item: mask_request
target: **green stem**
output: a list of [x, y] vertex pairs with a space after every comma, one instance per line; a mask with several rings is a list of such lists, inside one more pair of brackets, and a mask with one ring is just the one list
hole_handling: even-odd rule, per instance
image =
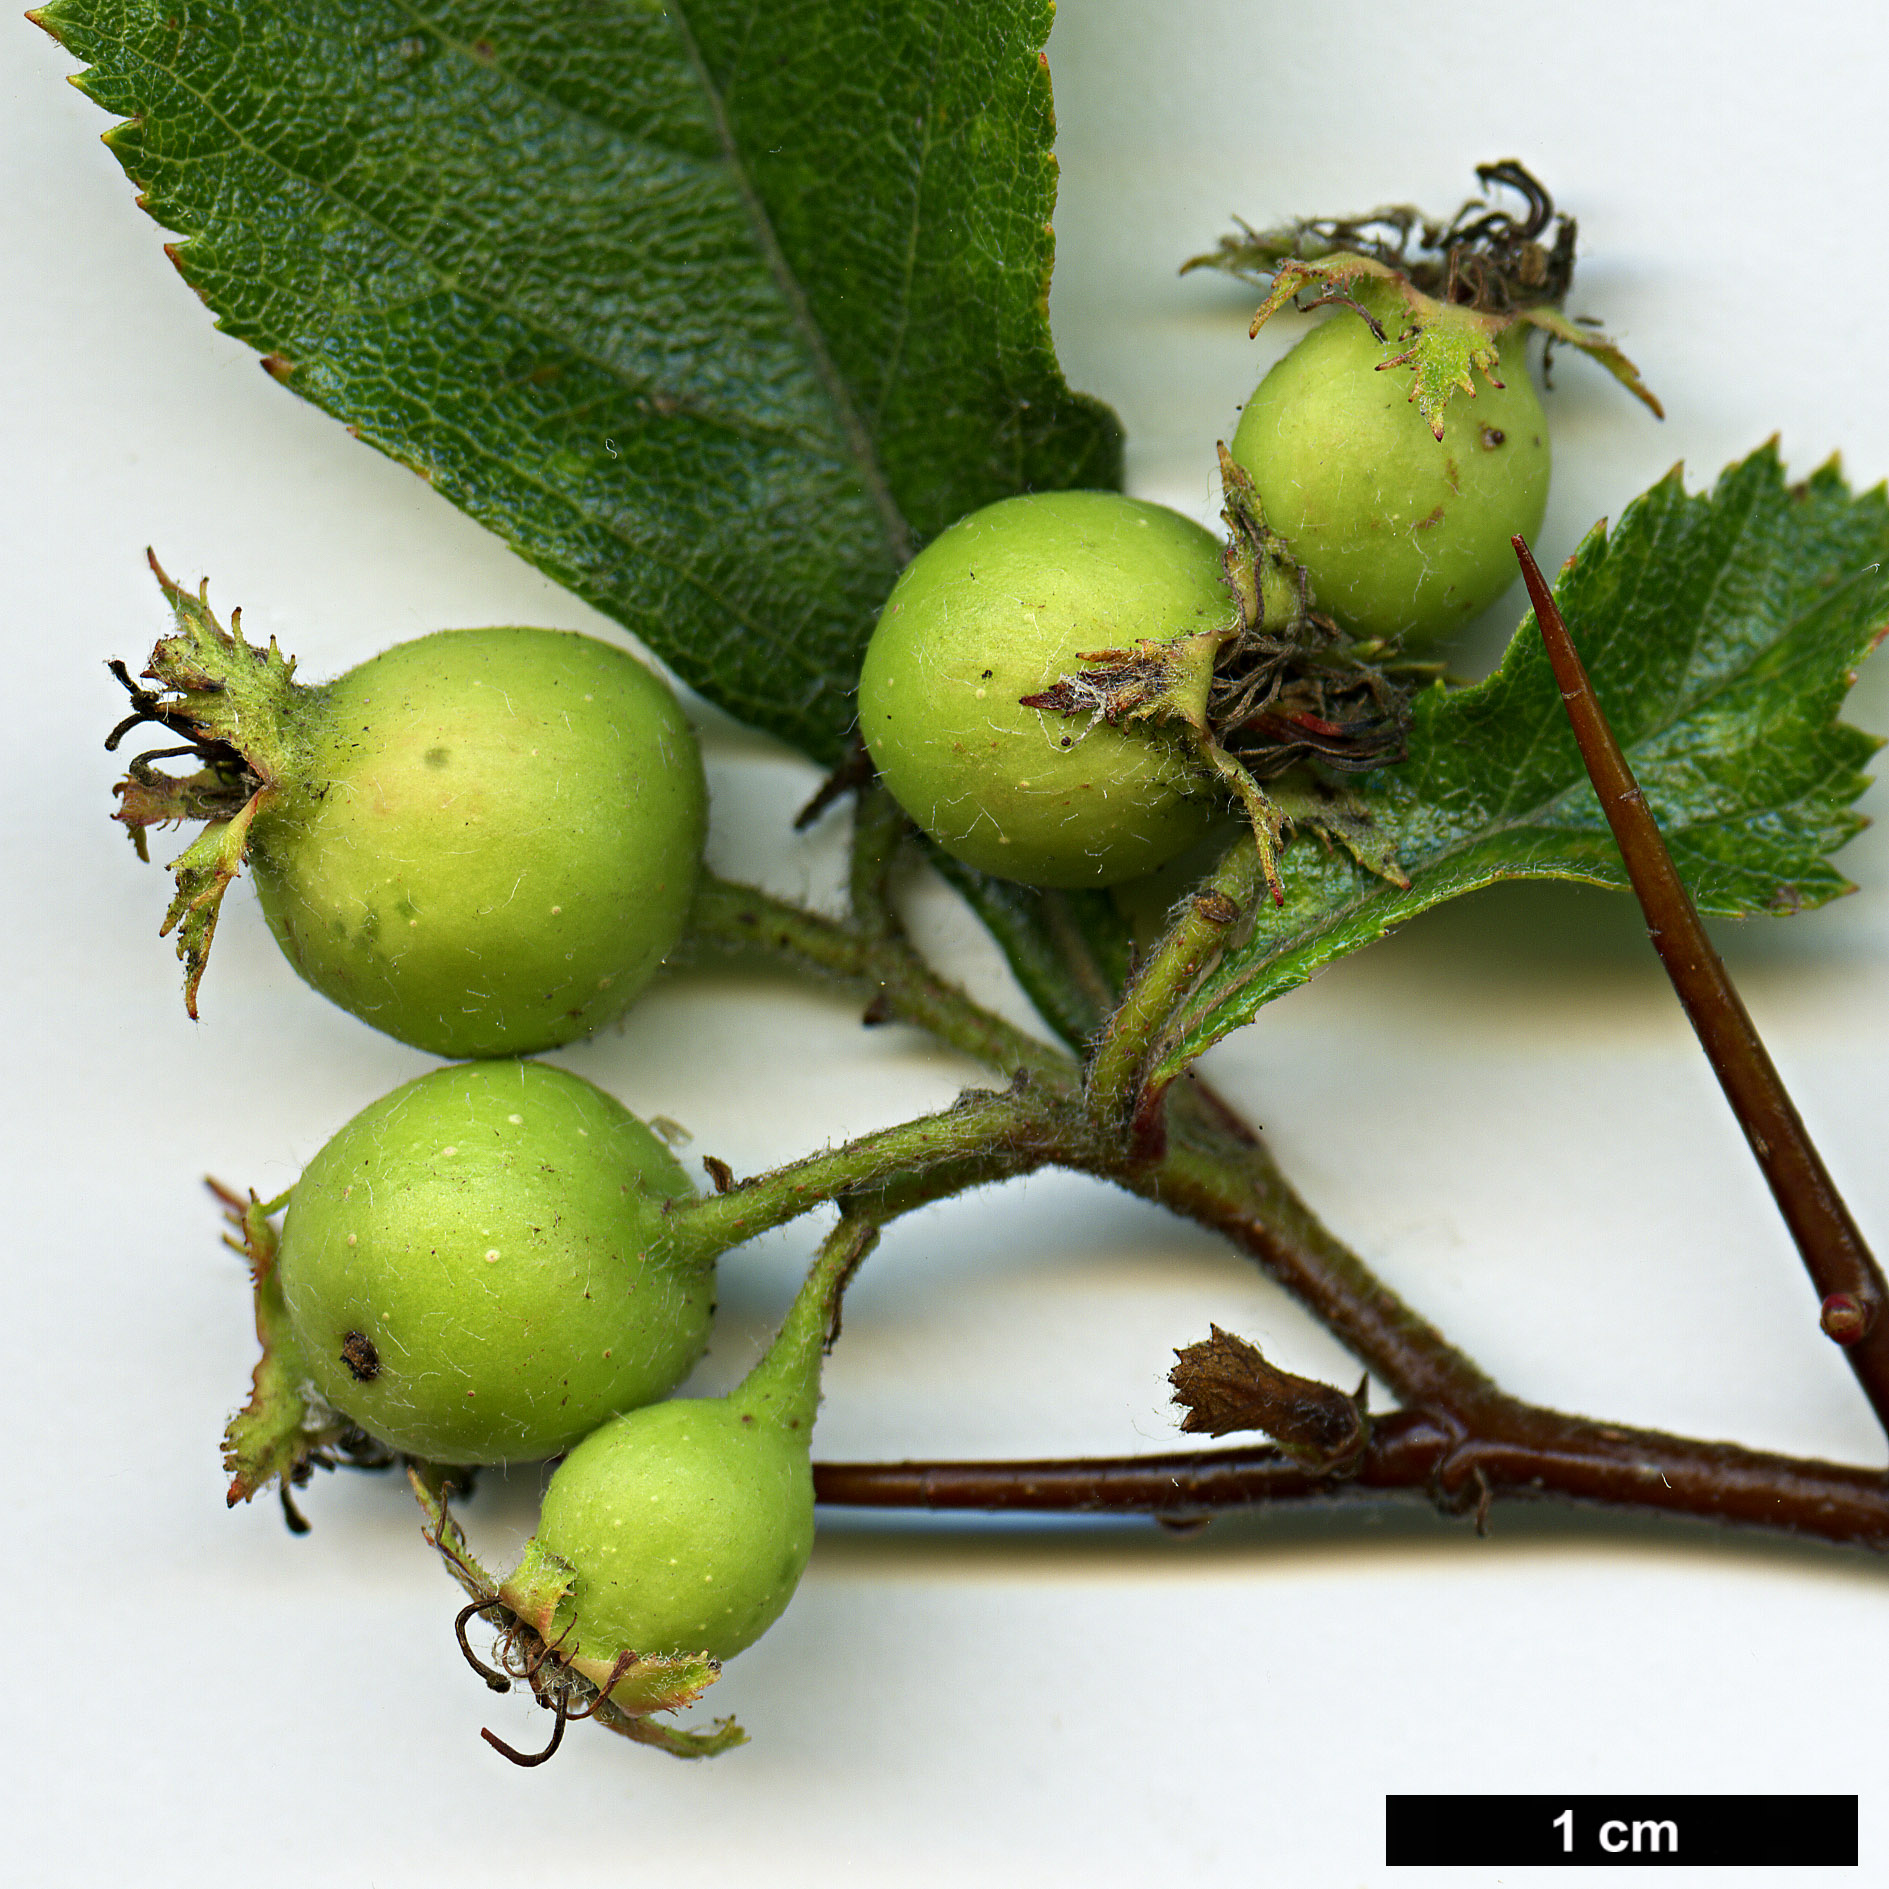
[[879, 1220], [845, 1213], [828, 1236], [766, 1354], [731, 1395], [732, 1404], [768, 1422], [810, 1433], [817, 1412], [822, 1362], [838, 1329], [841, 1299], [856, 1270], [877, 1243], [881, 1232]]
[[1164, 1036], [1176, 1012], [1224, 946], [1231, 926], [1243, 915], [1255, 895], [1260, 875], [1260, 860], [1251, 836], [1244, 836], [1230, 848], [1210, 882], [1188, 900], [1185, 909], [1132, 983], [1098, 1043], [1088, 1073], [1087, 1098], [1090, 1115], [1100, 1128], [1119, 1128], [1134, 1108], [1151, 1053]]
[[690, 918], [694, 943], [726, 951], [758, 950], [800, 969], [813, 971], [872, 991], [875, 1019], [911, 1023], [985, 1065], [1010, 1075], [1023, 1070], [1061, 1094], [1074, 1093], [1077, 1072], [1069, 1058], [986, 1010], [930, 970], [908, 945], [891, 937], [874, 938], [759, 891], [707, 875]]
[[730, 1248], [837, 1198], [860, 1198], [861, 1212], [877, 1218], [876, 1196], [899, 1198], [931, 1172], [947, 1168], [970, 1184], [1027, 1172], [1053, 1159], [1066, 1144], [1065, 1105], [1022, 1080], [1006, 1093], [970, 1092], [948, 1111], [890, 1128], [787, 1165], [718, 1194], [671, 1210], [666, 1239], [681, 1262], [706, 1265]]
[[935, 978], [905, 945], [871, 944], [847, 928], [756, 891], [710, 878], [697, 905], [696, 936], [719, 948], [757, 947], [798, 968], [859, 984], [882, 972], [888, 1009], [992, 1066], [1030, 1071], [1031, 1128], [1023, 1133], [1009, 1111], [1025, 1098], [996, 1098], [989, 1141], [956, 1110], [790, 1167], [677, 1213], [677, 1234], [706, 1257], [856, 1186], [879, 1188], [873, 1217], [889, 1219], [894, 1198], [932, 1199], [1030, 1171], [1053, 1160], [1116, 1182], [1222, 1233], [1255, 1258], [1403, 1398], [1458, 1408], [1480, 1402], [1493, 1388], [1485, 1377], [1322, 1226], [1243, 1125], [1196, 1084], [1182, 1084], [1173, 1117], [1176, 1146], [1154, 1165], [1124, 1157], [1119, 1137], [1081, 1131], [1068, 1106], [1076, 1097], [1074, 1065]]

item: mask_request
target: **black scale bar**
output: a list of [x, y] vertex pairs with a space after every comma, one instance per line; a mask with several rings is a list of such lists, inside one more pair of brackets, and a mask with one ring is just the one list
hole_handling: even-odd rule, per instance
[[1858, 1861], [1858, 1800], [1854, 1795], [1396, 1796], [1386, 1797], [1386, 1861], [1388, 1865], [1855, 1867]]

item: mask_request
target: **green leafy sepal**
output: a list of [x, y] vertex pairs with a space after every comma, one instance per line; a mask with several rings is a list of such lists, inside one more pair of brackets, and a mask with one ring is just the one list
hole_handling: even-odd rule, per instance
[[299, 1533], [307, 1529], [292, 1501], [291, 1490], [306, 1485], [315, 1467], [332, 1468], [341, 1458], [363, 1466], [377, 1466], [389, 1460], [384, 1452], [327, 1405], [313, 1392], [304, 1358], [291, 1326], [276, 1270], [278, 1236], [271, 1220], [287, 1198], [263, 1204], [251, 1190], [246, 1200], [211, 1184], [224, 1203], [232, 1229], [225, 1243], [245, 1256], [251, 1272], [257, 1333], [262, 1348], [247, 1404], [230, 1419], [224, 1435], [224, 1466], [231, 1476], [227, 1504], [249, 1501], [272, 1483], [277, 1484], [290, 1527]]
[[[1546, 305], [1499, 313], [1441, 301], [1423, 292], [1401, 271], [1375, 258], [1351, 252], [1313, 260], [1287, 259], [1279, 263], [1271, 291], [1256, 313], [1249, 332], [1253, 335], [1288, 302], [1307, 309], [1341, 301], [1365, 319], [1386, 348], [1378, 372], [1407, 367], [1413, 375], [1409, 394], [1437, 439], [1443, 438], [1446, 407], [1457, 392], [1475, 396], [1477, 372], [1498, 389], [1502, 341], [1515, 329], [1535, 326], [1555, 344], [1570, 346], [1597, 361], [1660, 418], [1664, 410], [1628, 357], [1607, 336], [1576, 324]], [[1300, 304], [1297, 298], [1309, 290], [1314, 299]]]
[[[158, 686], [149, 690], [132, 682], [121, 663], [112, 665], [130, 692], [133, 713], [107, 739], [112, 750], [132, 728], [149, 722], [178, 737], [183, 746], [138, 755], [114, 789], [119, 805], [113, 817], [128, 827], [141, 858], [147, 858], [146, 829], [193, 819], [208, 822], [199, 837], [170, 864], [177, 890], [159, 930], [162, 937], [177, 931], [177, 954], [184, 963], [186, 1012], [195, 1020], [198, 993], [225, 891], [241, 869], [252, 821], [294, 777], [301, 746], [296, 736], [299, 700], [310, 693], [293, 683], [294, 664], [271, 639], [266, 649], [250, 645], [242, 635], [240, 610], [233, 611], [226, 631], [207, 601], [207, 580], [194, 595], [173, 582], [152, 554], [146, 555], [173, 613], [177, 628], [156, 644], [143, 677]], [[185, 752], [200, 764], [186, 775], [168, 775], [152, 763]]]

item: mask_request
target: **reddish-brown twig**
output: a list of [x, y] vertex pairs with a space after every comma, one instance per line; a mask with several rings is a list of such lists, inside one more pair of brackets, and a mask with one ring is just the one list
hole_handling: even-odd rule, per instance
[[1555, 1499], [1761, 1527], [1880, 1550], [1889, 1544], [1889, 1485], [1874, 1471], [1600, 1424], [1506, 1399], [1479, 1412], [1473, 1435], [1436, 1413], [1406, 1409], [1378, 1419], [1363, 1455], [1342, 1474], [1319, 1474], [1266, 1447], [1077, 1461], [817, 1464], [816, 1498], [832, 1505], [1002, 1512], [1141, 1513], [1172, 1521], [1195, 1520], [1236, 1509], [1419, 1496], [1452, 1513], [1481, 1515], [1496, 1501]]
[[1649, 935], [1762, 1171], [1820, 1297], [1822, 1328], [1845, 1352], [1880, 1422], [1889, 1431], [1889, 1321], [1880, 1316], [1889, 1292], [1879, 1268], [1820, 1157], [1700, 920], [1623, 752], [1614, 738], [1564, 621], [1523, 538], [1512, 539], [1575, 738], [1647, 921]]

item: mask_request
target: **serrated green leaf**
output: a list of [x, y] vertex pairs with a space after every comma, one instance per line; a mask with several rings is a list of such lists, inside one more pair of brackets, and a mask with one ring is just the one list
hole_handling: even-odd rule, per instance
[[[1554, 592], [1611, 722], [1695, 900], [1708, 914], [1795, 912], [1852, 889], [1828, 858], [1864, 824], [1850, 807], [1867, 783], [1861, 769], [1879, 743], [1836, 719], [1856, 668], [1889, 624], [1889, 501], [1882, 488], [1854, 497], [1833, 464], [1799, 487], [1788, 486], [1773, 443], [1725, 472], [1711, 493], [1687, 496], [1677, 468], [1629, 507], [1611, 535], [1598, 526], [1557, 578]], [[1258, 911], [1253, 931], [1196, 992], [1154, 1077], [1172, 1076], [1276, 996], [1432, 905], [1504, 878], [1565, 878], [1624, 888], [1625, 873], [1576, 748], [1531, 612], [1494, 675], [1468, 690], [1433, 690], [1419, 701], [1408, 763], [1372, 777], [1360, 793], [1413, 883], [1401, 893], [1339, 852], [1296, 843], [1286, 857], [1286, 906]]]
[[269, 371], [421, 475], [549, 574], [630, 628], [713, 701], [829, 762], [844, 752], [858, 655], [886, 590], [913, 546], [972, 508], [1019, 490], [1118, 482], [1120, 430], [1105, 408], [1070, 394], [1055, 363], [1046, 320], [1055, 180], [1049, 78], [1039, 56], [1051, 22], [1050, 0], [829, 0], [773, 10], [718, 0], [626, 0], [608, 7], [424, 0], [302, 0], [292, 8], [216, 0], [57, 0], [34, 17], [90, 66], [78, 82], [122, 122], [107, 137], [154, 217], [183, 236], [172, 255], [226, 330], [263, 352]]

